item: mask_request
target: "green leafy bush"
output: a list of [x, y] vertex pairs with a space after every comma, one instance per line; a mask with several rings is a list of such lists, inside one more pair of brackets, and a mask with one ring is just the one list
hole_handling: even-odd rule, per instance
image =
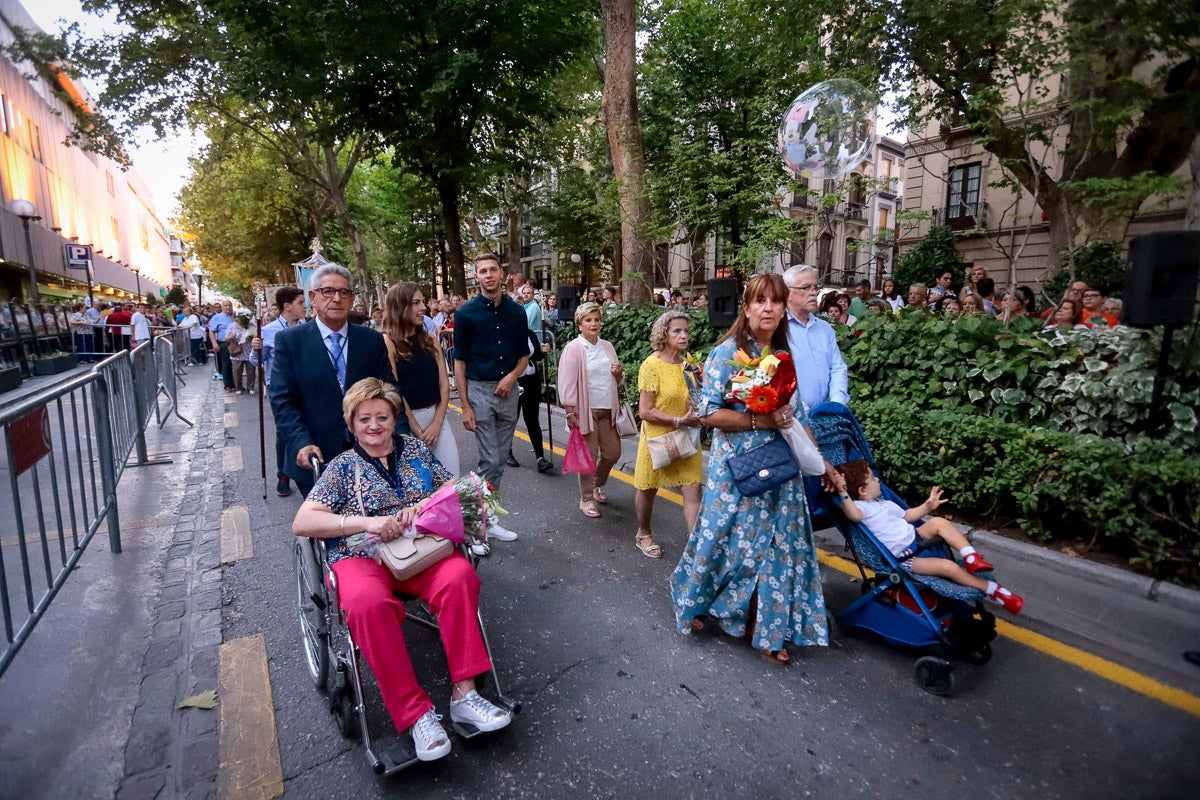
[[1200, 583], [1200, 504], [1195, 487], [1200, 486], [1200, 459], [1164, 442], [1144, 438], [1128, 453], [1122, 441], [1088, 434], [1067, 433], [991, 418], [963, 409], [935, 409], [895, 397], [855, 404], [855, 410], [871, 442], [884, 481], [904, 497], [922, 498], [932, 484], [940, 484], [955, 507], [990, 517], [1014, 519], [1033, 538], [1102, 541], [1106, 549], [1128, 556], [1134, 566], [1158, 577]]
[[851, 376], [850, 387], [854, 402], [894, 397], [923, 407], [939, 409], [970, 408], [976, 415], [1073, 432], [1117, 437], [1129, 446], [1149, 435], [1194, 454], [1200, 451], [1200, 347], [1195, 326], [1177, 331], [1164, 385], [1163, 407], [1166, 417], [1152, 420], [1150, 403], [1161, 342], [1160, 333], [1126, 327], [1070, 332], [1058, 337], [1040, 333], [1041, 321], [1020, 318], [1007, 327], [991, 317], [973, 314], [954, 319], [913, 311], [894, 315], [870, 315], [841, 340]]
[[964, 268], [960, 253], [957, 248], [953, 231], [947, 226], [933, 226], [926, 237], [914, 247], [903, 254], [897, 262], [893, 277], [902, 296], [906, 296], [907, 288], [914, 283], [922, 283], [932, 287], [938, 275], [946, 269], [953, 270], [957, 280], [963, 278]]

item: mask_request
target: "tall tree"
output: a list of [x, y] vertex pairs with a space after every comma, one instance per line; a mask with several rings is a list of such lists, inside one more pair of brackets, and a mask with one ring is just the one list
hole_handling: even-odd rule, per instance
[[605, 32], [605, 55], [602, 112], [620, 198], [621, 222], [621, 243], [619, 267], [613, 277], [626, 284], [625, 300], [632, 303], [648, 302], [651, 296], [653, 253], [646, 231], [650, 221], [650, 205], [646, 189], [644, 140], [637, 100], [637, 5], [635, 0], [600, 0]]
[[251, 139], [236, 135], [222, 135], [211, 141], [200, 155], [191, 160], [192, 173], [180, 196], [181, 211], [176, 223], [180, 234], [209, 271], [215, 284], [230, 294], [240, 294], [255, 278], [273, 282], [291, 277], [291, 265], [312, 235], [310, 196], [302, 181], [282, 169], [277, 154]]
[[651, 13], [642, 71], [650, 190], [661, 235], [675, 237], [673, 241], [698, 242], [717, 234], [727, 246], [726, 255], [734, 263], [750, 269], [767, 252], [799, 234], [797, 220], [784, 219], [774, 212], [781, 186], [789, 182], [775, 149], [776, 128], [789, 103], [801, 90], [823, 78], [817, 46], [821, 10], [810, 4], [780, 4], [771, 0], [666, 0]]
[[1200, 10], [1195, 4], [1158, 0], [996, 0], [981, 4], [964, 0], [849, 0], [839, 9], [828, 9], [835, 59], [876, 65], [899, 97], [898, 107], [914, 130], [941, 119], [947, 136], [956, 128], [977, 139], [1046, 213], [1053, 251], [1069, 254], [1097, 243], [1122, 240], [1134, 215], [1151, 198], [1184, 190], [1184, 183], [1175, 177], [1200, 129]]

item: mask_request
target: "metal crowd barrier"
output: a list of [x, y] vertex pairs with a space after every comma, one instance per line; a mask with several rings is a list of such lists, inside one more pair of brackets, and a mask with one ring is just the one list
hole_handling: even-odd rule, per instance
[[[190, 345], [187, 330], [171, 329], [155, 337], [153, 341], [154, 353], [156, 361], [157, 385], [154, 406], [158, 426], [161, 430], [172, 412], [182, 421], [192, 428], [193, 423], [181, 415], [178, 409], [178, 383], [184, 382], [183, 361], [179, 358], [182, 352], [184, 359], [188, 358]], [[166, 394], [169, 405], [165, 412], [161, 413], [157, 398], [158, 394]]]
[[[9, 496], [0, 508], [0, 600], [6, 644], [0, 656], [1, 677], [50, 604], [103, 522], [107, 519], [110, 547], [114, 553], [121, 550], [116, 491], [118, 478], [111, 426], [113, 408], [123, 405], [126, 399], [114, 391], [108, 380], [115, 376], [114, 370], [77, 376], [0, 411], [0, 424], [4, 438], [4, 458], [0, 471], [7, 472]], [[15, 547], [18, 560], [6, 555]]]

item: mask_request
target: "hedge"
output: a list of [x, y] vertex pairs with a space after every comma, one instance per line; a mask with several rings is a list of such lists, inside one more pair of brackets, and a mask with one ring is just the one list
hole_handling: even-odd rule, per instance
[[1131, 565], [1157, 577], [1200, 583], [1200, 502], [1196, 499], [1200, 478], [1200, 460], [1169, 444], [1146, 438], [1129, 453], [1121, 440], [1088, 434], [1066, 433], [983, 416], [968, 411], [929, 409], [894, 398], [857, 403], [853, 410], [864, 426], [885, 483], [908, 498], [924, 497], [933, 483], [942, 486], [954, 507], [998, 519], [1012, 519], [1035, 540], [1082, 539], [1093, 545], [1102, 540], [1106, 549], [1129, 557]]

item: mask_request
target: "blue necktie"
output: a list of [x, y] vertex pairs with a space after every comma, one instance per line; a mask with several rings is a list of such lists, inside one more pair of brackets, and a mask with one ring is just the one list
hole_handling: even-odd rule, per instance
[[328, 348], [336, 371], [339, 386], [343, 391], [345, 390], [346, 370], [346, 365], [344, 355], [344, 351], [342, 343], [343, 335], [336, 332], [330, 334], [327, 340], [329, 344]]

